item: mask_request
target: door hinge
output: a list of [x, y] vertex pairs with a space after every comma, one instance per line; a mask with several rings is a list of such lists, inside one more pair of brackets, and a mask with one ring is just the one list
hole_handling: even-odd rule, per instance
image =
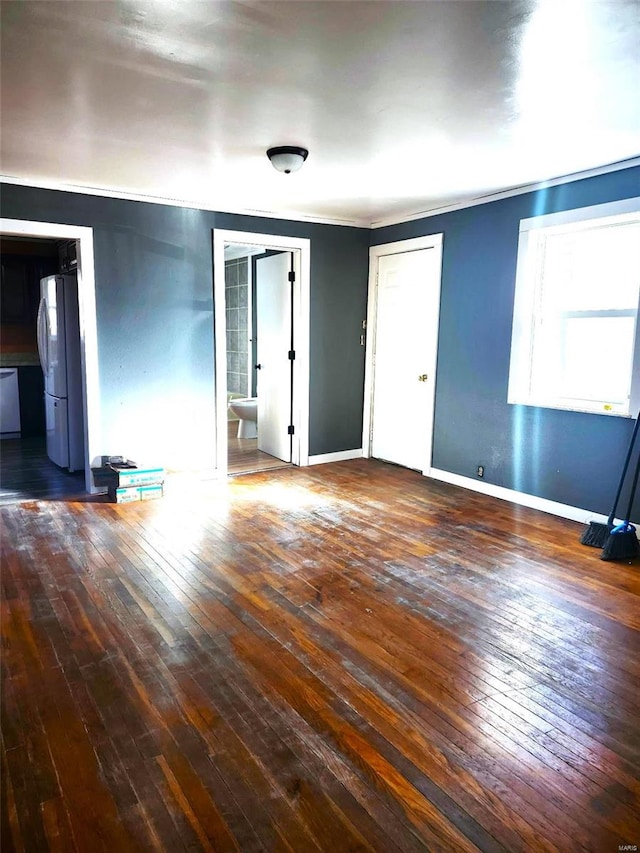
[[295, 350], [290, 350], [288, 353], [288, 359], [292, 361], [295, 360], [296, 354], [295, 355]]
[[295, 433], [295, 429], [293, 425], [289, 425], [288, 428], [288, 435], [294, 435]]
[[295, 282], [295, 273], [294, 271], [290, 271], [288, 274], [288, 278], [289, 282]]

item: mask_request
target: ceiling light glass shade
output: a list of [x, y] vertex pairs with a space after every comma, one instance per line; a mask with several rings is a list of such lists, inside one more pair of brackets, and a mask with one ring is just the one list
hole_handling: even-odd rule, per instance
[[266, 153], [275, 169], [286, 174], [299, 170], [308, 156], [308, 150], [300, 147], [288, 146], [281, 146], [268, 149]]

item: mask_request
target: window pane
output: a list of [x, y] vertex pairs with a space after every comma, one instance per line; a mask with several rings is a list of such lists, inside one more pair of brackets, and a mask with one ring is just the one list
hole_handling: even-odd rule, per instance
[[548, 215], [521, 223], [508, 397], [509, 402], [593, 412], [628, 415], [640, 400], [640, 377], [633, 374], [634, 358], [640, 357], [640, 320], [637, 315], [640, 292], [640, 198]]
[[607, 226], [570, 233], [550, 234], [545, 239], [543, 263], [541, 308], [544, 314], [550, 311], [625, 309], [637, 308], [640, 289], [640, 227], [636, 222], [627, 225]]
[[633, 350], [635, 323], [633, 318], [623, 317], [619, 318], [569, 318], [556, 327], [555, 345], [549, 346], [549, 339], [539, 338], [540, 350], [534, 353], [536, 384], [536, 395], [546, 394], [552, 397], [609, 403], [625, 403], [630, 393], [630, 367]]

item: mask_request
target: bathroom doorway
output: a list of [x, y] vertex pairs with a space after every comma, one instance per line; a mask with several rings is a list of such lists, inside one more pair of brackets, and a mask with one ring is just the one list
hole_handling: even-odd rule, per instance
[[215, 312], [217, 430], [216, 444], [219, 474], [238, 474], [308, 463], [308, 342], [309, 240], [214, 229], [214, 290]]

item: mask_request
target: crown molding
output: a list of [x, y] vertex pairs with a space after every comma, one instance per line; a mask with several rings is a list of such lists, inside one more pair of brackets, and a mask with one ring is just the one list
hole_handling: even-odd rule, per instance
[[165, 205], [198, 210], [204, 210], [216, 213], [285, 220], [303, 223], [321, 224], [375, 230], [389, 226], [402, 224], [500, 200], [612, 172], [624, 170], [640, 165], [640, 156], [590, 169], [477, 196], [470, 196], [457, 202], [415, 212], [392, 216], [373, 221], [366, 218], [339, 218], [323, 217], [286, 210], [278, 211], [228, 207], [223, 209], [203, 203], [173, 198], [49, 181], [23, 178], [0, 174], [0, 183], [88, 195]]
[[640, 165], [640, 156], [563, 176], [522, 185], [495, 192], [469, 198], [450, 204], [424, 210], [414, 213], [385, 218], [371, 222], [369, 226], [372, 230], [432, 217], [451, 212], [515, 196], [580, 180], [612, 172], [624, 170]]
[[117, 190], [62, 183], [53, 181], [30, 179], [0, 174], [0, 183], [71, 193], [157, 204], [197, 210], [203, 210], [217, 213], [276, 219], [307, 223], [333, 225], [357, 228], [370, 228], [369, 219], [357, 219], [322, 217], [288, 210], [274, 211], [246, 208], [216, 207], [203, 203], [180, 199], [135, 193], [122, 190]]

